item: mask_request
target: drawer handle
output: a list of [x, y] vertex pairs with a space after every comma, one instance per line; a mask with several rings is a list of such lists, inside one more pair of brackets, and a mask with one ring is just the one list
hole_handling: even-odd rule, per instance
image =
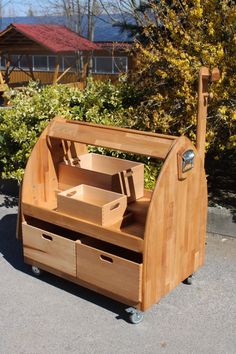
[[120, 204], [121, 203], [117, 203], [113, 205], [110, 207], [110, 209], [111, 211], [115, 209], [119, 208]]
[[74, 191], [72, 191], [66, 194], [67, 197], [71, 197], [75, 195], [77, 193], [75, 189]]
[[42, 238], [48, 240], [49, 241], [53, 241], [53, 238], [51, 236], [44, 234], [42, 234]]
[[100, 258], [102, 260], [109, 263], [113, 263], [113, 259], [107, 256], [103, 255], [101, 255]]

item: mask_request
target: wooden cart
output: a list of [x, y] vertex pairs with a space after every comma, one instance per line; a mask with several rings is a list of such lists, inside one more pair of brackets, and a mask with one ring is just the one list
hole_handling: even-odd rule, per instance
[[[55, 118], [41, 135], [29, 158], [25, 172], [22, 188], [19, 229], [22, 233], [24, 260], [31, 265], [34, 273], [38, 275], [44, 270], [52, 273], [129, 305], [128, 311], [132, 324], [142, 321], [144, 311], [173, 289], [181, 282], [188, 279], [204, 262], [207, 205], [207, 186], [204, 168], [204, 153], [205, 125], [207, 98], [205, 87], [210, 75], [208, 69], [202, 69], [201, 73], [199, 103], [199, 114], [198, 149], [184, 136], [178, 137], [71, 121]], [[157, 158], [164, 161], [153, 192], [143, 189], [143, 165], [88, 153], [87, 145], [98, 146]]]

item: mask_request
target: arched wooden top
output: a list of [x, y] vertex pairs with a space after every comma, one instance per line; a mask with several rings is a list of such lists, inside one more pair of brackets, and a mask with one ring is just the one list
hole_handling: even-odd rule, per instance
[[48, 136], [52, 138], [57, 138], [80, 143], [118, 150], [121, 151], [148, 156], [156, 158], [165, 159], [171, 149], [175, 143], [178, 137], [153, 133], [115, 127], [99, 125], [88, 123], [67, 120], [57, 117], [52, 122], [48, 131]]

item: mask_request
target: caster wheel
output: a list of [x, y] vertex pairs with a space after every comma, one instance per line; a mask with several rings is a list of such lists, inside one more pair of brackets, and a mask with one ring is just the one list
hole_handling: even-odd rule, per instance
[[43, 271], [39, 268], [35, 266], [32, 266], [32, 272], [35, 276], [40, 277], [42, 275]]
[[125, 310], [129, 315], [129, 319], [132, 324], [138, 324], [142, 321], [144, 317], [144, 313], [140, 311], [135, 308], [130, 307]]
[[191, 275], [182, 282], [184, 283], [182, 284], [191, 285], [193, 280], [192, 279], [192, 275]]
[[135, 312], [131, 314], [130, 313], [129, 319], [132, 324], [140, 324], [138, 323], [142, 322], [143, 318], [144, 318], [144, 314], [141, 312]]

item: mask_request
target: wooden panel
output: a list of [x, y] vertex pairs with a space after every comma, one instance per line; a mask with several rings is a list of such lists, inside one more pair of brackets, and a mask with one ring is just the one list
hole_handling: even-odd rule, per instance
[[[143, 298], [142, 309], [145, 310], [151, 305], [159, 301], [159, 299], [170, 291], [182, 281], [198, 269], [203, 264], [207, 206], [206, 180], [202, 162], [199, 154], [187, 138], [181, 137], [171, 151], [163, 166], [156, 185], [150, 205], [147, 217], [144, 241], [144, 261], [143, 284]], [[186, 178], [180, 180], [178, 177], [178, 153], [186, 149], [193, 149], [195, 154], [194, 167], [188, 174]]]
[[[30, 79], [30, 77], [24, 72], [19, 70], [15, 70], [11, 73], [10, 78], [10, 84], [14, 84], [19, 83], [17, 84], [27, 83]], [[39, 80], [41, 83], [46, 84], [51, 84], [53, 81], [53, 72], [41, 71], [33, 71], [35, 80]], [[69, 72], [65, 74], [60, 81], [60, 83], [70, 83], [77, 82], [78, 80], [76, 73], [70, 72]], [[26, 71], [29, 73], [30, 75], [30, 71]], [[4, 70], [2, 72], [4, 75]]]
[[26, 224], [23, 224], [23, 244], [24, 256], [27, 257], [51, 267], [57, 269], [62, 272], [68, 274], [72, 276], [76, 276], [76, 259], [75, 242], [71, 240], [58, 236], [54, 234]]
[[127, 197], [121, 194], [116, 193], [102, 189], [82, 184], [81, 185], [74, 187], [63, 192], [58, 193], [57, 198], [58, 203], [57, 206], [57, 210], [60, 212], [101, 225], [106, 226], [112, 225], [121, 220], [123, 216], [127, 206]]
[[87, 152], [86, 146], [81, 144], [73, 143], [68, 143], [58, 139], [47, 139], [47, 127], [41, 135], [38, 141], [32, 151], [25, 170], [22, 191], [22, 201], [34, 205], [44, 205], [50, 208], [55, 208], [57, 201], [56, 196], [56, 192], [58, 189], [58, 163], [63, 160], [64, 157], [68, 158], [75, 157], [79, 154], [82, 154]]
[[[57, 211], [48, 209], [47, 207], [41, 207], [28, 204], [22, 202], [22, 211], [24, 215], [32, 216], [33, 217], [68, 229], [85, 234], [104, 241], [112, 243], [118, 246], [126, 248], [134, 251], [141, 252], [143, 248], [143, 235], [144, 229], [137, 224], [133, 225], [132, 233], [130, 234], [128, 233], [129, 227], [126, 227], [120, 231], [110, 228], [105, 227], [87, 222], [65, 214], [59, 213]], [[136, 227], [135, 231], [134, 229], [135, 225]]]
[[100, 250], [98, 250], [89, 246], [81, 244], [77, 242], [77, 277], [82, 280], [122, 297], [138, 302], [141, 300], [141, 288], [140, 284], [142, 265]]
[[122, 151], [164, 159], [167, 155], [177, 138], [171, 136], [167, 136], [150, 133], [127, 129], [118, 128], [71, 121], [65, 121], [58, 119], [53, 121], [48, 134], [51, 137], [88, 144], [96, 146], [105, 147]]

